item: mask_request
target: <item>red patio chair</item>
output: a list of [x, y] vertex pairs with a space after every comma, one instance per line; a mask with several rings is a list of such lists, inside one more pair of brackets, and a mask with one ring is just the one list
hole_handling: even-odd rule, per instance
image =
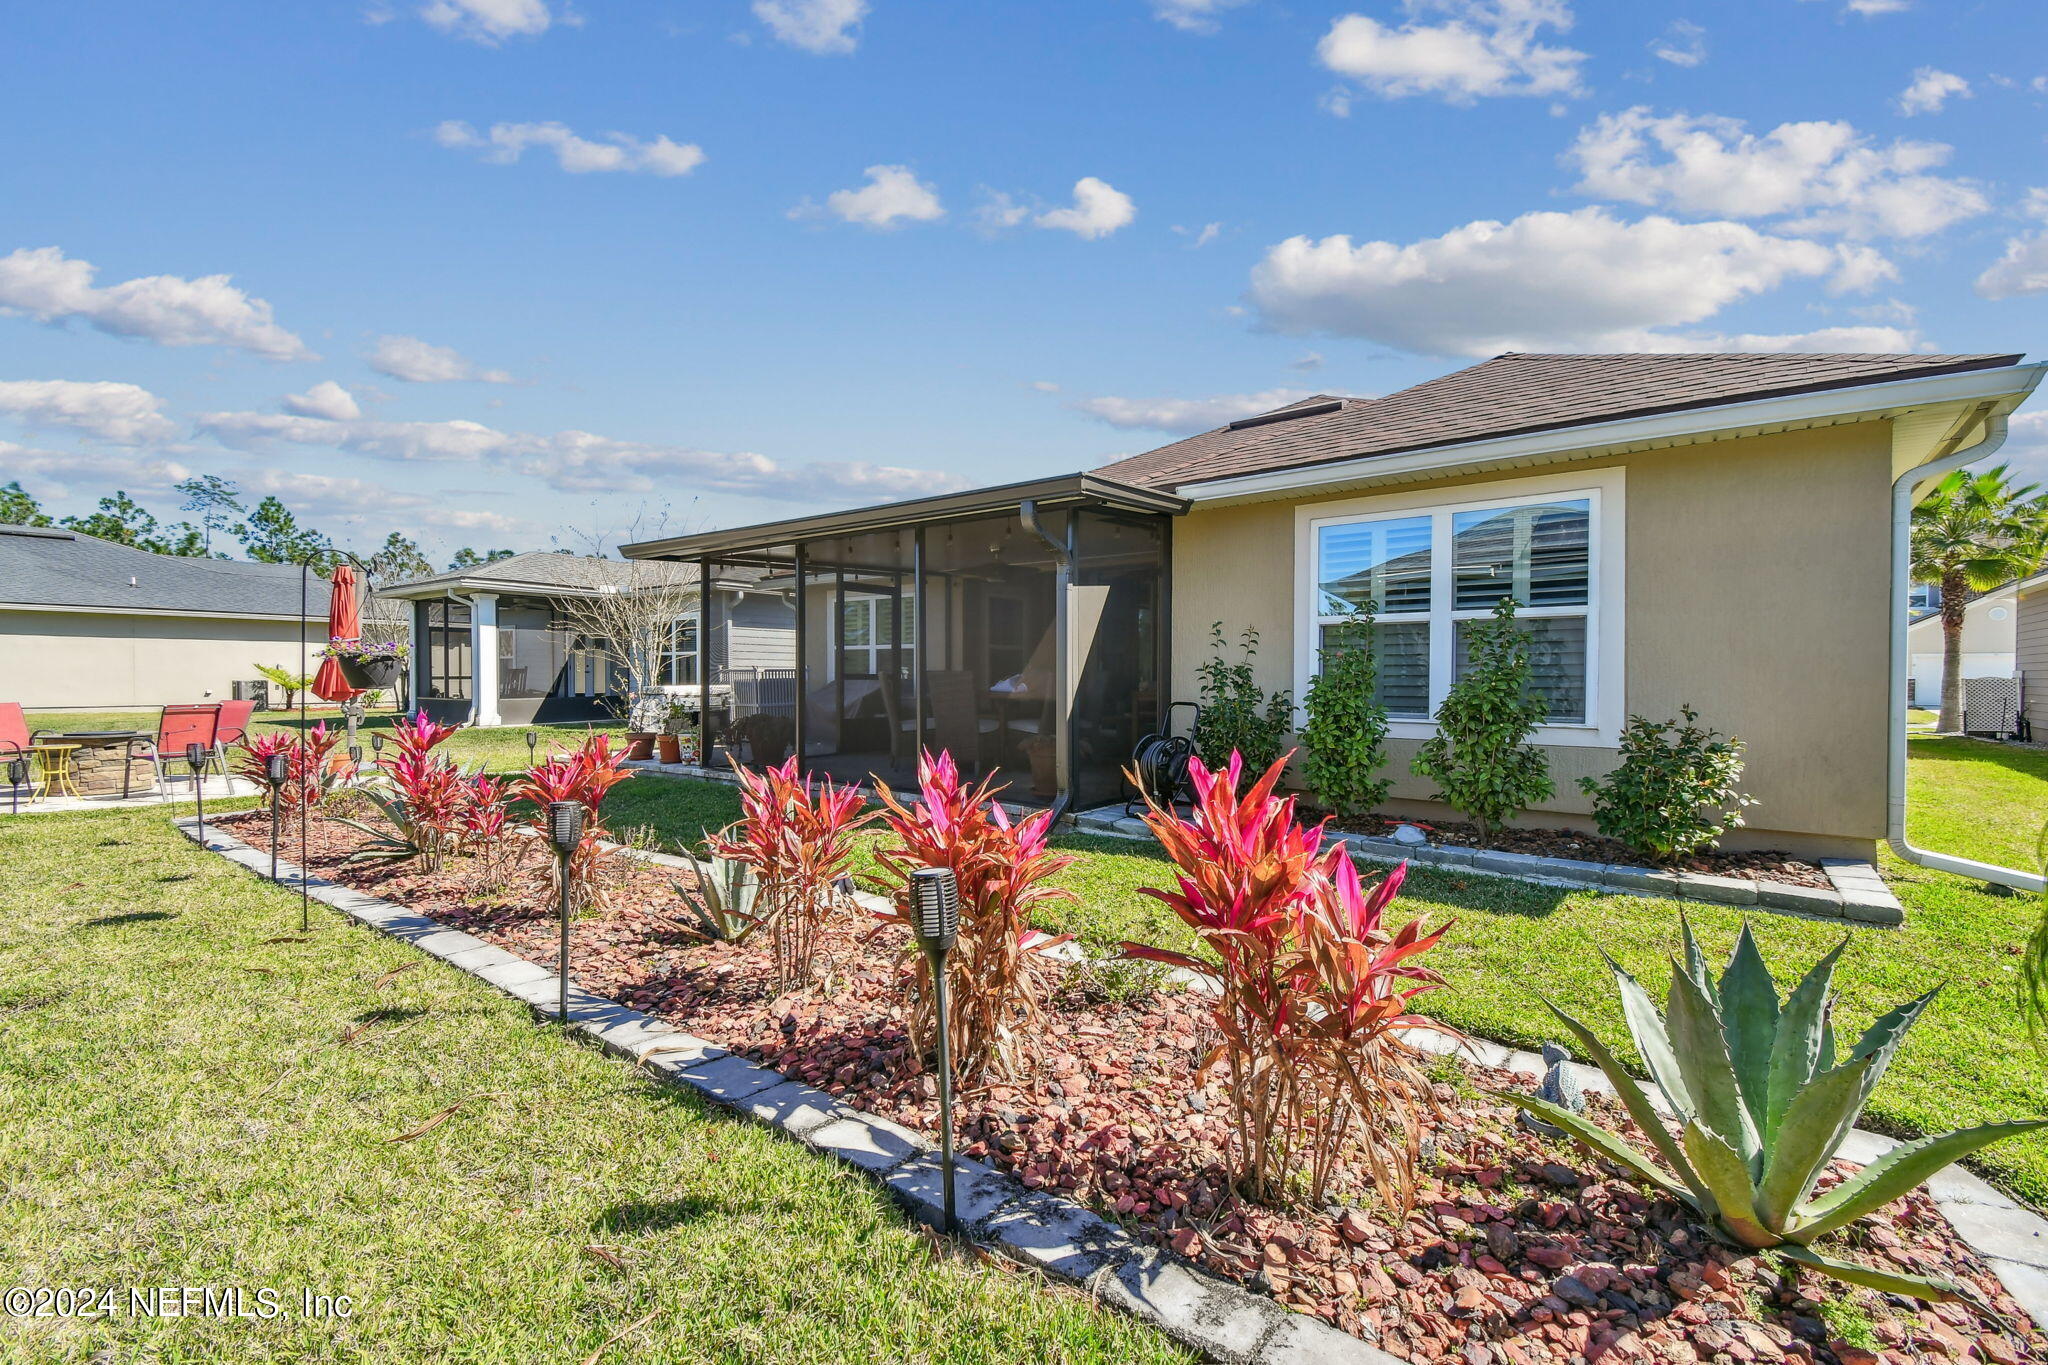
[[32, 737], [26, 725], [24, 712], [20, 703], [0, 703], [0, 763], [11, 757], [24, 756], [32, 743]]
[[[219, 757], [217, 742], [222, 728], [223, 703], [166, 705], [162, 710], [157, 737], [146, 752], [156, 773], [160, 798], [169, 801], [166, 762], [184, 759], [189, 745], [197, 742]], [[202, 779], [195, 773], [195, 783]]]
[[253, 714], [256, 704], [253, 700], [231, 700], [220, 704], [219, 722], [214, 747], [222, 772], [226, 773], [226, 752], [229, 747], [241, 742], [245, 737], [247, 725]]

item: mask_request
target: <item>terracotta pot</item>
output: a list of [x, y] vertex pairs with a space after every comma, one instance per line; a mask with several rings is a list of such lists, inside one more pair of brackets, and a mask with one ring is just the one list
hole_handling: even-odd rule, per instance
[[629, 732], [626, 736], [626, 747], [625, 756], [628, 760], [643, 761], [653, 757], [657, 735], [652, 732]]
[[681, 744], [679, 736], [663, 734], [658, 737], [657, 745], [660, 761], [665, 764], [676, 764], [681, 762]]

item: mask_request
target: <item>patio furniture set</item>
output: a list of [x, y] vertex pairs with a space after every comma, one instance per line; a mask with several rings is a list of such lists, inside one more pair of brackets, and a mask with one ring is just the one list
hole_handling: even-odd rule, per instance
[[183, 760], [191, 744], [201, 744], [211, 757], [207, 766], [227, 777], [226, 749], [241, 739], [256, 705], [251, 701], [165, 705], [155, 731], [30, 729], [19, 703], [0, 703], [0, 763], [7, 764], [4, 783], [14, 804], [34, 804], [54, 797], [128, 799], [153, 793], [168, 801], [171, 759]]

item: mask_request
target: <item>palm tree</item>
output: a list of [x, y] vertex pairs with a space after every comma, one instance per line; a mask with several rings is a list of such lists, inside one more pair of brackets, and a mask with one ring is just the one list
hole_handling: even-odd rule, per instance
[[1940, 586], [1944, 642], [1944, 666], [1938, 730], [1959, 731], [1962, 723], [1961, 647], [1966, 607], [1971, 594], [1989, 591], [2037, 571], [2048, 554], [2048, 499], [2037, 498], [2034, 485], [2014, 485], [2005, 464], [1979, 472], [1958, 469], [1941, 480], [1913, 510], [1910, 549], [1913, 577]]

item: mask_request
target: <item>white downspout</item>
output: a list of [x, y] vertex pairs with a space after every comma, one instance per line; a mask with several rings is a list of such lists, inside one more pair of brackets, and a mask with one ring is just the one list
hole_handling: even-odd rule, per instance
[[1893, 485], [1888, 700], [1889, 740], [1887, 841], [1899, 857], [1913, 863], [1977, 880], [2033, 892], [2048, 890], [2041, 873], [2022, 871], [1920, 849], [1911, 844], [1906, 832], [1908, 751], [1906, 704], [1910, 576], [1910, 517], [1924, 487], [1969, 463], [1995, 454], [2006, 440], [2008, 423], [2004, 412], [1984, 418], [1984, 436], [1976, 443], [1901, 474]]

